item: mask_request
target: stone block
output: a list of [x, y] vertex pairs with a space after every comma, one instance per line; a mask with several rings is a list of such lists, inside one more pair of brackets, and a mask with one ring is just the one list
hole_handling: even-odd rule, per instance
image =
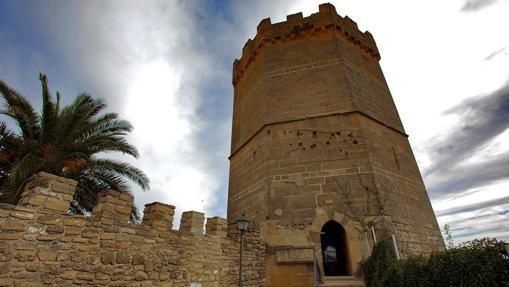
[[108, 219], [117, 220], [120, 222], [128, 222], [131, 212], [133, 201], [132, 195], [127, 194], [123, 194], [119, 192], [112, 190], [106, 190], [101, 192], [97, 196], [97, 203], [93, 210], [93, 216], [100, 219]]
[[101, 260], [102, 264], [107, 265], [115, 264], [115, 252], [111, 251], [105, 251], [102, 253]]
[[58, 253], [58, 251], [57, 250], [49, 249], [42, 249], [38, 251], [37, 256], [38, 257], [40, 261], [56, 261]]
[[133, 256], [132, 265], [143, 265], [145, 262], [145, 256], [143, 254], [137, 253]]
[[87, 228], [83, 228], [81, 232], [82, 237], [87, 238], [95, 238], [99, 237], [101, 233], [99, 229], [97, 228], [89, 227], [85, 227]]
[[117, 252], [116, 256], [116, 260], [117, 264], [126, 264], [130, 263], [131, 259], [131, 257], [129, 253], [127, 252]]
[[30, 207], [35, 208], [38, 212], [55, 213], [66, 214], [69, 207], [70, 202], [74, 193], [77, 182], [76, 181], [56, 176], [48, 173], [40, 172], [32, 177], [24, 187], [24, 190], [18, 203], [18, 206], [23, 207]]
[[179, 230], [184, 233], [186, 233], [203, 234], [204, 220], [204, 214], [199, 212], [193, 211], [188, 211], [182, 213], [180, 228]]
[[47, 209], [62, 213], [66, 213], [68, 211], [70, 203], [58, 198], [47, 198], [44, 204], [44, 209]]
[[59, 224], [61, 221], [62, 223], [62, 217], [57, 215], [49, 214], [43, 214], [39, 216], [36, 218], [37, 223], [50, 225]]
[[207, 218], [206, 227], [206, 234], [211, 235], [217, 235], [222, 237], [226, 236], [227, 228], [227, 221], [225, 218], [217, 217], [213, 217], [211, 218]]
[[134, 275], [134, 279], [137, 281], [140, 281], [147, 280], [148, 276], [145, 272], [141, 271], [137, 271]]
[[175, 207], [173, 206], [158, 202], [154, 202], [146, 205], [145, 206], [143, 220], [142, 224], [146, 225], [151, 226], [165, 230], [169, 230], [172, 229], [173, 223], [173, 218], [175, 211]]
[[5, 231], [24, 231], [27, 225], [27, 222], [22, 220], [7, 220], [3, 221], [0, 221], [0, 230]]
[[276, 250], [276, 262], [279, 264], [284, 264], [307, 263], [313, 263], [314, 259], [314, 251], [312, 247], [311, 248], [299, 249], [286, 249]]

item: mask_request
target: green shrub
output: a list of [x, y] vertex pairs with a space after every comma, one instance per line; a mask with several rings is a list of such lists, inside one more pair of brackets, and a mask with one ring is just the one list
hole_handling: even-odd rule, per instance
[[360, 265], [367, 287], [378, 287], [382, 286], [399, 287], [424, 287], [457, 286], [461, 287], [476, 286], [509, 286], [509, 261], [502, 257], [504, 250], [501, 243], [494, 239], [484, 239], [470, 241], [457, 247], [434, 253], [429, 256], [417, 255], [398, 261], [393, 254], [390, 241], [381, 241], [375, 245], [372, 255]]
[[374, 247], [371, 255], [366, 261], [361, 264], [361, 269], [363, 273], [365, 282], [367, 286], [373, 287], [377, 287], [388, 286], [389, 279], [392, 277], [389, 270], [395, 270], [394, 266], [397, 262], [390, 244], [388, 241], [379, 241]]

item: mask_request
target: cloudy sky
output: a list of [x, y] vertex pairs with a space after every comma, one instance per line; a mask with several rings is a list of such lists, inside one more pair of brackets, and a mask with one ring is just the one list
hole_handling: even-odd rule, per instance
[[[225, 216], [232, 106], [231, 66], [247, 39], [254, 37], [257, 25], [262, 18], [271, 17], [273, 23], [285, 20], [287, 14], [302, 12], [305, 16], [318, 11], [319, 1], [302, 0], [226, 1], [221, 0], [171, 1], [4, 1], [0, 2], [0, 78], [19, 90], [40, 107], [40, 89], [37, 74], [42, 71], [48, 75], [51, 88], [62, 92], [65, 103], [84, 90], [107, 100], [111, 111], [117, 112], [136, 127], [129, 140], [140, 149], [141, 159], [130, 161], [148, 174], [153, 188], [147, 193], [136, 192], [136, 204], [141, 207], [152, 200], [177, 205], [177, 214], [184, 210], [204, 211], [209, 216]], [[354, 19], [362, 30], [369, 30], [374, 36], [382, 56], [381, 64], [416, 156], [440, 224], [450, 224], [455, 242], [481, 236], [489, 236], [509, 240], [509, 35], [509, 0], [453, 0], [405, 1], [350, 0], [332, 2], [340, 14]]]

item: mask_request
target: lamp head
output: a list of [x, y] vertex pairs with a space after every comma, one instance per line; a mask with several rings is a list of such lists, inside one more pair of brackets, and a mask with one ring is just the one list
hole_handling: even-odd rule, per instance
[[243, 218], [241, 219], [236, 220], [238, 230], [242, 232], [245, 231], [247, 231], [249, 227], [249, 220]]

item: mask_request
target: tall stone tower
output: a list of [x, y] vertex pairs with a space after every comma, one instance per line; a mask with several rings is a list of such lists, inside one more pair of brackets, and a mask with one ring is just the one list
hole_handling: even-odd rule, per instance
[[260, 21], [254, 40], [249, 39], [242, 50], [242, 57], [233, 64], [234, 105], [228, 202], [228, 219], [232, 221], [243, 216], [260, 226], [262, 235], [268, 246], [267, 271], [267, 286], [311, 286], [313, 280], [324, 282], [336, 280], [338, 285], [359, 285], [358, 263], [369, 256], [375, 239], [388, 238], [396, 245], [401, 256], [443, 248], [443, 243], [437, 222], [408, 140], [379, 63], [380, 56], [372, 35], [358, 30], [356, 23], [349, 18], [339, 16], [332, 4], [321, 4], [318, 12], [304, 18], [302, 13], [287, 16], [287, 22], [271, 24], [270, 18]]

